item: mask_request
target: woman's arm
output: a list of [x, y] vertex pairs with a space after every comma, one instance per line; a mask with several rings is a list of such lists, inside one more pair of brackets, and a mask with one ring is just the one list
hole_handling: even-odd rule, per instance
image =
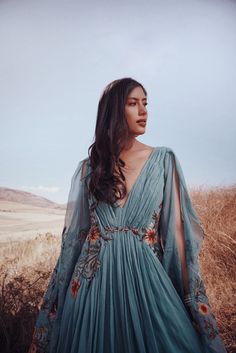
[[194, 326], [200, 335], [204, 346], [207, 353], [226, 353], [224, 346], [219, 334], [216, 320], [211, 308], [206, 292], [205, 285], [200, 272], [198, 258], [202, 245], [205, 234], [202, 224], [192, 204], [188, 191], [182, 169], [179, 161], [174, 152], [171, 148], [166, 148], [164, 160], [164, 178], [163, 201], [160, 218], [159, 231], [163, 246], [162, 264], [171, 279], [174, 286], [185, 306], [188, 312]]
[[87, 234], [90, 228], [90, 217], [88, 197], [88, 191], [86, 183], [87, 169], [87, 161], [83, 159], [79, 164], [72, 178], [65, 217], [64, 225], [62, 233], [61, 248], [60, 254], [55, 267], [51, 275], [48, 286], [42, 299], [42, 303], [35, 323], [31, 346], [28, 353], [37, 351], [37, 353], [46, 353], [56, 351], [61, 317], [67, 289], [76, 263], [79, 256]]

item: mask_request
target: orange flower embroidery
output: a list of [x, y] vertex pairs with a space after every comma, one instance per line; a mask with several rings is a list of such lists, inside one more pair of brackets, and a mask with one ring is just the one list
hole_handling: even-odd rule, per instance
[[92, 242], [96, 242], [96, 241], [100, 236], [100, 231], [98, 226], [95, 226], [91, 227], [89, 235], [87, 239], [88, 241], [90, 240]]
[[157, 241], [156, 236], [156, 229], [147, 229], [144, 236], [145, 241], [149, 244], [152, 245]]
[[160, 261], [162, 261], [163, 251], [164, 245], [163, 247], [162, 239], [159, 233], [158, 226], [159, 228], [160, 214], [160, 213], [163, 203], [162, 201], [159, 206], [159, 210], [157, 212], [155, 209], [152, 215], [152, 220], [148, 227], [149, 228], [144, 228], [144, 234], [142, 238], [151, 248]]
[[71, 287], [71, 293], [74, 298], [76, 297], [78, 290], [80, 286], [80, 282], [79, 279], [73, 279]]
[[198, 305], [199, 310], [203, 315], [207, 315], [209, 312], [208, 306], [204, 303], [201, 303], [201, 301]]

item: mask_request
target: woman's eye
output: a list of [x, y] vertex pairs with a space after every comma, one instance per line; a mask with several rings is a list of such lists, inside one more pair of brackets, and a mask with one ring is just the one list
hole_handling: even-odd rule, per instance
[[[129, 104], [131, 105], [135, 105], [137, 103], [135, 102], [131, 103]], [[149, 104], [148, 103], [144, 103], [145, 106]]]

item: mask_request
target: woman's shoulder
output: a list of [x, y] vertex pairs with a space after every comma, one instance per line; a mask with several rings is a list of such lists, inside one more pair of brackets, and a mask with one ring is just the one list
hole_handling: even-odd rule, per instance
[[174, 149], [172, 147], [168, 146], [162, 146], [162, 147], [166, 153], [174, 153]]
[[173, 164], [174, 163], [179, 163], [179, 158], [174, 149], [174, 148], [168, 146], [164, 146], [165, 151], [164, 156], [165, 164], [169, 165], [169, 163]]
[[86, 157], [79, 162], [81, 166], [82, 170], [81, 176], [84, 177], [89, 175], [90, 171], [90, 160], [88, 155], [87, 157]]
[[171, 147], [163, 145], [164, 146], [155, 146], [154, 149], [163, 153], [163, 155], [168, 155], [173, 154], [175, 155], [174, 149]]
[[[176, 154], [174, 149], [172, 147], [163, 145], [165, 146], [157, 146], [156, 148], [157, 152], [157, 156], [162, 160], [164, 168], [166, 169], [171, 164], [175, 163], [178, 158]], [[159, 154], [158, 152], [159, 150]]]
[[78, 176], [80, 180], [87, 176], [89, 173], [89, 157], [86, 157], [82, 159], [78, 161], [78, 162], [72, 177], [73, 180], [78, 179]]

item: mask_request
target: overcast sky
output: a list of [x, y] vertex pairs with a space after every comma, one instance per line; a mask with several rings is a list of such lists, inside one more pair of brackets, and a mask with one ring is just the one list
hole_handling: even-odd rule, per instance
[[0, 117], [1, 121], [0, 138], [0, 186], [29, 191], [61, 203], [67, 201], [71, 178], [80, 160], [86, 157], [88, 148], [93, 141], [98, 101], [102, 91], [109, 82], [122, 77], [132, 77], [142, 83], [148, 92], [148, 122], [145, 134], [137, 139], [151, 146], [169, 146], [174, 150], [181, 164], [188, 186], [221, 186], [235, 183], [236, 169], [236, 121], [235, 117], [236, 107], [236, 2], [228, 0], [195, 0], [161, 1], [156, 0], [104, 1], [72, 1], [0, 0]]

